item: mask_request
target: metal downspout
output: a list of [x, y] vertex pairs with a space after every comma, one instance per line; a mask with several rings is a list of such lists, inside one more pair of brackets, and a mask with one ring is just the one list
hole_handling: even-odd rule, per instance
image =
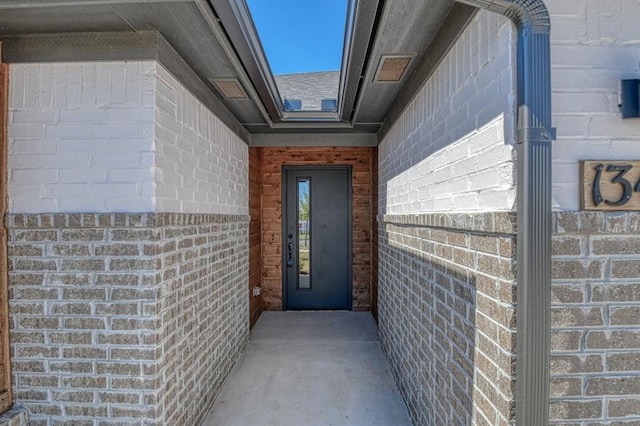
[[550, 39], [550, 17], [543, 0], [456, 0], [461, 2], [502, 14], [512, 20], [518, 31], [517, 66], [518, 133], [517, 137], [518, 175], [517, 200], [517, 311], [516, 382], [516, 424], [520, 426], [547, 426], [549, 419], [550, 295], [551, 291], [551, 174], [551, 141], [555, 139], [555, 131], [551, 124]]

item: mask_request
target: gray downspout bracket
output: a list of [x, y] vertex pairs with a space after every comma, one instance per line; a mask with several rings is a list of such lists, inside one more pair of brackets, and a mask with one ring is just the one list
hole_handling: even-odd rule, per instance
[[518, 426], [546, 426], [549, 422], [549, 378], [551, 283], [551, 229], [552, 171], [551, 143], [556, 137], [555, 129], [551, 127], [552, 115], [551, 102], [550, 17], [543, 0], [456, 0], [507, 16], [515, 25], [518, 31], [517, 91], [518, 105], [518, 161], [517, 214], [518, 225], [517, 248], [517, 297], [516, 386], [515, 421]]
[[548, 128], [524, 128], [522, 129], [518, 129], [517, 143], [521, 143], [527, 141], [551, 141], [556, 139], [556, 129], [554, 128], [546, 129]]

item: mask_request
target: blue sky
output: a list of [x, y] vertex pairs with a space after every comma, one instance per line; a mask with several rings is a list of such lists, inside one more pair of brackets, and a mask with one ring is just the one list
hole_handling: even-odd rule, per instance
[[306, 72], [340, 70], [346, 17], [347, 0], [246, 0], [250, 10], [274, 75]]

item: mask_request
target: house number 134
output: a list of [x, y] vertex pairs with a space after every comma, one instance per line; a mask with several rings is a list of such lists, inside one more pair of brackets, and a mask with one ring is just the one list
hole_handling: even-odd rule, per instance
[[582, 166], [582, 181], [583, 185], [582, 196], [583, 209], [588, 210], [640, 210], [640, 161], [583, 161]]

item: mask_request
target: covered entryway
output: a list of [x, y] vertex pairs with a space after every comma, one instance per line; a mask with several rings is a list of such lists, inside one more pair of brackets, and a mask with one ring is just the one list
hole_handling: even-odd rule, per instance
[[[334, 387], [317, 387], [321, 379], [369, 384], [359, 359], [342, 354], [340, 344], [375, 348], [378, 343], [315, 335], [332, 329], [313, 312], [271, 312], [290, 308], [283, 286], [291, 256], [297, 291], [315, 287], [313, 261], [301, 268], [301, 245], [288, 249], [283, 190], [283, 167], [345, 166], [352, 168], [349, 302], [353, 311], [370, 311], [378, 322], [380, 343], [414, 424], [552, 424], [640, 422], [640, 372], [628, 367], [638, 356], [638, 213], [585, 212], [579, 202], [581, 159], [636, 159], [639, 126], [620, 119], [617, 107], [619, 80], [637, 78], [637, 1], [597, 2], [554, 0], [509, 0], [351, 1], [337, 94], [315, 97], [319, 110], [305, 109], [307, 98], [279, 88], [280, 81], [308, 82], [309, 75], [283, 78], [272, 75], [244, 0], [13, 0], [0, 2], [0, 39], [11, 74], [8, 107], [8, 209], [0, 205], [8, 235], [8, 286], [13, 394], [33, 424], [201, 424], [235, 364], [261, 344], [259, 367], [241, 362], [252, 373], [273, 372], [262, 393], [240, 395], [249, 404], [296, 402], [292, 417], [315, 410]], [[358, 424], [363, 404], [356, 390], [333, 395], [325, 406], [353, 402], [328, 420]], [[250, 325], [283, 315], [294, 325], [279, 324], [279, 338], [250, 337]], [[286, 393], [273, 391], [281, 375], [299, 379]], [[561, 129], [551, 162], [552, 125]], [[291, 84], [305, 93], [324, 84]], [[278, 366], [273, 353], [289, 361], [282, 371]], [[552, 121], [550, 92], [559, 108]], [[315, 342], [293, 338], [302, 333], [314, 336]], [[549, 41], [550, 24], [561, 30]], [[300, 239], [300, 228], [294, 228], [291, 239]]]

